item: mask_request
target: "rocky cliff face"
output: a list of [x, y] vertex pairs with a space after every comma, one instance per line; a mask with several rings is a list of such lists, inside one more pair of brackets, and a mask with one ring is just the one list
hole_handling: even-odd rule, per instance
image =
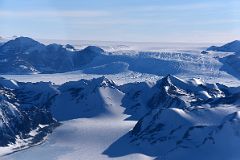
[[18, 140], [27, 143], [22, 145], [28, 145], [37, 143], [43, 140], [45, 136], [53, 130], [57, 123], [52, 116], [49, 110], [51, 100], [57, 93], [55, 89], [51, 87], [51, 85], [47, 83], [19, 83], [1, 78], [0, 83], [0, 133], [1, 137], [0, 142], [0, 146], [6, 146], [9, 144], [16, 144]]

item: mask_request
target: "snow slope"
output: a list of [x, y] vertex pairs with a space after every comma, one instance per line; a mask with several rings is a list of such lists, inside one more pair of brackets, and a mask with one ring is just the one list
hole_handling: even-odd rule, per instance
[[[100, 160], [106, 160], [110, 158], [103, 154], [104, 150], [121, 136], [126, 133], [134, 126], [135, 122], [126, 122], [121, 119], [117, 118], [99, 118], [87, 119], [79, 119], [63, 122], [63, 125], [55, 129], [53, 133], [44, 144], [30, 148], [30, 149], [15, 153], [7, 156], [1, 157], [2, 160], [29, 160], [36, 159], [52, 160], [57, 159], [55, 160], [84, 159], [93, 160], [97, 159]], [[152, 158], [141, 154], [137, 154], [128, 155], [124, 157], [120, 157], [115, 159], [128, 160], [133, 160], [137, 159], [142, 160], [154, 159]], [[124, 148], [119, 148], [120, 150]]]
[[123, 93], [117, 89], [117, 87], [114, 82], [109, 80], [104, 77], [99, 78], [90, 80], [82, 80], [74, 82], [68, 82], [59, 87], [58, 89], [60, 93], [58, 96], [56, 96], [51, 107], [52, 112], [54, 117], [59, 121], [68, 120], [79, 118], [88, 118], [95, 117], [103, 115], [113, 116], [113, 115], [121, 113], [120, 107], [115, 106], [120, 106], [122, 97], [123, 97]]
[[219, 47], [215, 46], [212, 46], [207, 49], [209, 51], [214, 51], [229, 52], [240, 52], [240, 42], [239, 40], [235, 40], [235, 41], [230, 42], [224, 45]]
[[233, 53], [220, 58], [219, 60], [223, 63], [223, 65], [220, 70], [226, 71], [228, 73], [240, 79], [240, 69], [239, 71], [240, 65], [240, 41], [238, 40], [234, 40], [236, 41], [231, 42], [219, 47], [213, 46], [207, 49], [209, 51], [216, 51], [220, 53], [218, 54], [223, 54], [225, 52], [229, 52]]
[[[90, 81], [83, 80], [75, 82], [69, 82], [62, 85], [59, 89], [61, 93], [53, 104], [53, 115], [59, 120], [69, 120], [67, 121], [63, 121], [61, 126], [54, 130], [53, 134], [49, 136], [48, 140], [41, 145], [9, 155], [0, 158], [4, 160], [6, 159], [11, 160], [19, 159], [30, 160], [34, 157], [34, 159], [38, 159], [51, 160], [56, 159], [60, 160], [77, 159], [97, 159], [102, 160], [109, 159], [109, 156], [103, 154], [104, 150], [122, 135], [125, 134], [132, 129], [136, 122], [134, 121], [123, 121], [129, 116], [124, 114], [124, 108], [120, 106], [122, 98], [124, 94], [118, 90], [116, 85], [111, 81], [103, 77], [102, 78], [94, 79]], [[153, 158], [141, 154], [135, 153], [128, 156], [116, 158], [119, 159], [131, 159], [148, 160]], [[81, 93], [88, 98], [82, 101], [80, 100], [77, 105], [76, 100], [81, 97]], [[95, 115], [90, 115], [91, 118], [83, 118], [86, 117], [90, 117], [88, 113], [92, 113]], [[97, 109], [97, 113], [102, 113], [96, 115], [94, 109]], [[88, 107], [89, 112], [83, 112]], [[59, 109], [64, 112], [59, 113]], [[135, 151], [134, 148], [129, 150]], [[101, 102], [99, 102], [99, 98], [101, 98]], [[73, 105], [68, 103], [76, 103]], [[63, 98], [61, 94], [64, 94]]]
[[[204, 82], [199, 79], [193, 79], [186, 81], [170, 75], [169, 75], [154, 83], [136, 83], [126, 84], [119, 86], [112, 81], [104, 77], [88, 80], [82, 80], [74, 82], [68, 82], [58, 87], [58, 92], [51, 104], [53, 116], [63, 123], [49, 137], [47, 141], [41, 145], [22, 151], [1, 157], [3, 159], [32, 159], [32, 157], [38, 157], [48, 160], [57, 159], [61, 160], [70, 159], [107, 159], [111, 158], [120, 159], [135, 159], [176, 158], [175, 156], [183, 156], [189, 159], [192, 155], [189, 153], [197, 148], [201, 149], [200, 157], [206, 158], [204, 154], [210, 146], [213, 150], [211, 156], [215, 158], [219, 157], [217, 153], [228, 145], [239, 147], [239, 139], [238, 135], [240, 121], [239, 117], [240, 89], [235, 87], [229, 87], [219, 84], [209, 84]], [[222, 137], [225, 133], [232, 141], [226, 142]], [[239, 156], [234, 149], [231, 153], [235, 156]], [[134, 120], [138, 120], [137, 124]]]
[[[227, 152], [233, 155], [232, 159], [237, 159], [239, 156], [239, 152], [234, 147], [238, 148], [240, 139], [239, 132], [240, 123], [239, 114], [240, 95], [239, 88], [229, 88], [226, 86], [218, 84], [207, 84], [197, 79], [189, 81], [184, 81], [178, 78], [169, 75], [158, 81], [156, 85], [146, 90], [143, 89], [132, 94], [128, 94], [137, 105], [130, 105], [129, 108], [133, 111], [127, 113], [137, 114], [139, 119], [140, 119], [133, 129], [127, 134], [123, 136], [113, 143], [104, 153], [112, 157], [119, 157], [133, 153], [141, 153], [159, 159], [177, 159], [177, 156], [182, 156], [186, 159], [190, 159], [194, 156], [190, 151], [199, 148], [199, 151], [197, 159], [207, 159], [210, 157], [214, 159], [220, 159], [218, 158], [228, 159], [226, 154], [223, 153], [223, 157], [220, 156], [219, 152], [223, 151], [226, 146], [230, 146], [230, 150], [227, 148]], [[117, 152], [117, 148], [122, 147], [127, 148], [132, 146], [134, 145], [138, 152], [133, 152], [126, 150]], [[208, 150], [210, 146], [212, 149], [210, 154], [205, 154]], [[230, 140], [228, 141], [223, 138], [224, 134]], [[142, 96], [148, 99], [143, 102]], [[141, 95], [151, 95], [147, 97]], [[145, 111], [143, 112], [142, 111], [145, 106]], [[140, 117], [139, 113], [143, 113]], [[135, 97], [141, 97], [139, 99]]]
[[[120, 45], [115, 48], [105, 45], [106, 53], [96, 47], [88, 47], [84, 52], [103, 52], [95, 56], [85, 59], [89, 63], [83, 64], [79, 61], [75, 61], [81, 65], [80, 70], [71, 72], [52, 74], [20, 75], [3, 75], [6, 77], [23, 82], [51, 81], [57, 83], [50, 86], [55, 89], [56, 94], [51, 104], [52, 115], [63, 124], [55, 129], [43, 144], [21, 151], [1, 157], [3, 160], [40, 159], [50, 160], [55, 159], [63, 160], [74, 159], [169, 159], [192, 159], [193, 155], [199, 159], [220, 159], [227, 160], [231, 158], [236, 160], [240, 156], [236, 148], [239, 148], [239, 104], [240, 94], [239, 83], [238, 72], [234, 71], [238, 66], [237, 54], [223, 52], [211, 51], [201, 54], [202, 49], [165, 49], [152, 46], [145, 48], [143, 43], [143, 48], [136, 48], [126, 45]], [[11, 88], [18, 87], [18, 83], [24, 86], [24, 94], [32, 88], [36, 91], [36, 95], [44, 91], [44, 87], [35, 88], [31, 83], [22, 83], [2, 79], [1, 83]], [[74, 47], [68, 45], [59, 47], [70, 52], [78, 51]], [[0, 149], [4, 153], [11, 153], [12, 146]], [[52, 50], [58, 50], [59, 45], [51, 45]], [[29, 134], [34, 136], [37, 130], [32, 130]], [[33, 101], [40, 102], [30, 97], [27, 102]], [[44, 95], [39, 101], [46, 100]]]
[[128, 71], [129, 64], [124, 62], [112, 62], [112, 63], [100, 65], [101, 66], [92, 67], [84, 69], [83, 72], [87, 74], [91, 74], [104, 75], [115, 74], [124, 72]]
[[55, 89], [48, 83], [21, 83], [14, 81], [4, 79], [0, 77], [0, 142], [0, 155], [3, 155], [7, 153], [10, 153], [23, 148], [27, 148], [42, 142], [52, 131], [58, 124], [54, 119], [51, 114], [49, 110], [49, 106], [52, 98], [56, 93]]

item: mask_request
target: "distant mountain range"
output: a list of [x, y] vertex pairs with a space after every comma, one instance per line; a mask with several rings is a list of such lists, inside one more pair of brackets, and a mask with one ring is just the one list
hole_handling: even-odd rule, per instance
[[[208, 51], [212, 51], [227, 52], [233, 52], [233, 54], [226, 56], [219, 60], [225, 65], [222, 68], [222, 70], [224, 70], [232, 75], [233, 75], [238, 78], [240, 78], [240, 41], [238, 40], [234, 40], [236, 41], [231, 42], [219, 47], [215, 46], [210, 47], [206, 50]], [[232, 69], [229, 69], [229, 65], [230, 67]]]
[[76, 70], [89, 63], [98, 55], [105, 51], [97, 47], [91, 46], [79, 51], [69, 44], [64, 46], [56, 44], [45, 45], [27, 37], [19, 37], [17, 38], [6, 42], [0, 46], [0, 73], [5, 74], [22, 74], [45, 73], [53, 73], [71, 71]]
[[229, 52], [240, 52], [240, 41], [238, 40], [234, 40], [236, 41], [231, 42], [219, 47], [217, 46], [212, 46], [207, 49], [207, 51], [214, 51]]
[[[207, 66], [205, 61], [203, 64], [197, 64], [193, 61], [199, 58], [199, 63], [201, 62], [203, 57], [189, 53], [185, 53], [171, 52], [167, 53], [161, 52], [142, 52], [140, 51], [134, 54], [127, 53], [115, 54], [108, 52], [106, 52], [101, 48], [93, 46], [89, 46], [82, 50], [78, 50], [69, 44], [65, 45], [53, 44], [45, 45], [27, 37], [15, 37], [8, 41], [3, 40], [0, 46], [0, 74], [27, 74], [50, 73], [68, 72], [69, 71], [81, 70], [87, 74], [114, 74], [130, 70], [131, 71], [159, 75], [165, 75], [166, 69], [168, 67], [168, 73], [172, 74], [181, 73], [190, 73], [194, 74], [198, 69], [209, 70], [217, 70], [213, 68], [208, 67], [214, 67], [214, 65]], [[220, 47], [213, 46], [207, 49], [207, 51], [214, 50], [214, 51], [235, 52], [239, 52], [239, 41], [234, 41]], [[214, 59], [210, 60], [214, 62]]]
[[[133, 53], [129, 52], [116, 53], [106, 52], [100, 48], [92, 45], [81, 50], [76, 49], [72, 46], [70, 44], [64, 45], [55, 44], [45, 45], [27, 37], [19, 37], [17, 38], [13, 38], [6, 42], [5, 40], [0, 47], [0, 74], [30, 74], [53, 73], [68, 72], [70, 71], [81, 70], [82, 73], [103, 75], [110, 74], [116, 74], [130, 71], [135, 72], [151, 74], [162, 76], [166, 75], [166, 73], [174, 75], [181, 74], [188, 74], [197, 75], [202, 73], [211, 75], [214, 74], [218, 74], [219, 69], [225, 71], [234, 76], [237, 77], [238, 73], [239, 63], [239, 54], [227, 56], [222, 59], [218, 59], [215, 57], [205, 54], [201, 54], [185, 52], [165, 52], [137, 51]], [[213, 46], [207, 49], [206, 54], [209, 50], [228, 52], [239, 52], [239, 41], [234, 41], [220, 47]]]

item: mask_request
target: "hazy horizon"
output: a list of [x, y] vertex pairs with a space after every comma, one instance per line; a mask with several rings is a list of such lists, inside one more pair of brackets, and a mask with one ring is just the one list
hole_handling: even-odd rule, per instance
[[27, 36], [36, 39], [67, 40], [98, 41], [135, 42], [172, 43], [224, 43], [238, 39], [240, 39], [240, 11], [239, 13], [240, 2], [236, 0], [227, 1], [223, 0], [204, 1], [185, 0], [180, 2], [176, 0], [164, 1], [148, 0], [150, 1], [138, 0], [127, 1], [127, 0], [118, 1], [102, 0], [104, 1], [91, 0], [87, 2], [74, 0], [71, 3], [63, 0], [53, 0], [49, 2], [48, 0], [37, 1], [21, 0], [23, 1], [11, 0], [0, 0], [0, 36], [6, 37], [15, 35], [20, 36]]

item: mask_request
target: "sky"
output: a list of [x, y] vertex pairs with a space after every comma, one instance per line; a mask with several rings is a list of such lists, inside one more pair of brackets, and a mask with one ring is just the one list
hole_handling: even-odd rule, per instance
[[141, 42], [191, 42], [195, 43], [206, 42], [225, 42], [240, 39], [240, 0], [147, 0], [0, 0], [0, 36], [4, 37], [17, 36], [26, 36], [34, 38], [43, 39], [74, 40], [89, 40], [112, 41]]

